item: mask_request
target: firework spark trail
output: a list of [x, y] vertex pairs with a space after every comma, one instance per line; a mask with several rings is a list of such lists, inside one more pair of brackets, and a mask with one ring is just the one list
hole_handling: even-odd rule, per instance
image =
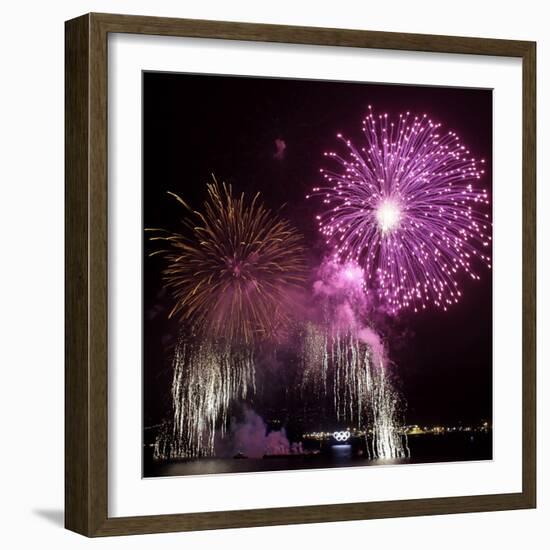
[[431, 303], [444, 310], [458, 301], [462, 293], [458, 281], [458, 274], [462, 271], [477, 281], [476, 264], [485, 264], [490, 268], [491, 225], [487, 190], [476, 188], [482, 176], [484, 160], [476, 160], [454, 131], [443, 133], [440, 124], [423, 115], [400, 114], [396, 123], [386, 114], [375, 117], [369, 105], [369, 113], [363, 121], [364, 146], [358, 148], [339, 134], [347, 149], [346, 158], [333, 152], [325, 154], [339, 165], [340, 171], [321, 170], [326, 184], [313, 189], [312, 195], [321, 197], [328, 210], [317, 216], [320, 231], [333, 249], [333, 258], [340, 262], [354, 262], [364, 268], [367, 292], [374, 290], [379, 302], [394, 314], [405, 308], [424, 309]]
[[402, 458], [410, 456], [406, 434], [401, 432], [399, 420], [402, 416], [400, 396], [390, 383], [384, 363], [380, 362], [375, 371], [375, 381], [372, 385], [373, 389], [371, 393], [373, 418], [372, 425], [372, 434], [367, 434], [367, 446], [370, 438], [369, 454], [376, 458]]
[[326, 378], [332, 376], [334, 407], [337, 419], [354, 422], [365, 427], [367, 449], [369, 458], [401, 458], [410, 456], [405, 437], [402, 433], [402, 413], [399, 393], [393, 388], [382, 359], [375, 358], [371, 348], [350, 331], [342, 333], [329, 327], [308, 323], [305, 330], [302, 355], [303, 379], [303, 387], [313, 391], [317, 395], [327, 395]]
[[215, 180], [207, 186], [208, 197], [204, 204], [203, 212], [194, 211], [178, 195], [171, 193], [184, 208], [187, 217], [183, 221], [183, 233], [176, 233], [150, 229], [160, 234], [150, 239], [167, 243], [166, 248], [152, 252], [164, 256], [166, 266], [163, 272], [165, 286], [172, 292], [176, 302], [169, 316], [176, 316], [198, 333], [207, 334], [212, 339], [248, 345], [262, 339], [271, 338], [284, 328], [292, 316], [292, 296], [301, 290], [306, 270], [301, 236], [288, 222], [266, 208], [256, 194], [251, 201], [247, 201], [244, 194], [235, 197], [231, 186], [219, 185]]
[[248, 394], [255, 391], [254, 375], [255, 368], [252, 350], [243, 349], [235, 350], [223, 344], [206, 341], [198, 343], [190, 343], [181, 338], [177, 344], [173, 360], [174, 373], [172, 387], [173, 420], [171, 430], [164, 430], [157, 441], [156, 457], [175, 458], [209, 456], [214, 454], [215, 437], [217, 433], [224, 435], [228, 420], [228, 412], [232, 403], [238, 399], [246, 399]]
[[350, 331], [342, 334], [337, 331], [327, 337], [331, 343], [330, 355], [335, 372], [333, 389], [334, 393], [334, 404], [338, 420], [345, 420], [356, 421], [361, 425], [364, 420], [363, 416], [364, 398], [370, 386], [370, 362], [366, 346], [359, 346], [359, 342]]
[[302, 339], [302, 383], [303, 387], [315, 389], [316, 393], [316, 397], [326, 394], [329, 363], [328, 343], [326, 331], [321, 331], [312, 323], [306, 323]]

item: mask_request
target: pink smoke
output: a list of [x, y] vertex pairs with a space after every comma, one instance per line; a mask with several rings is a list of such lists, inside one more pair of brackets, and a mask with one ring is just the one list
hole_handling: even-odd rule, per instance
[[232, 445], [232, 454], [241, 453], [250, 458], [261, 458], [265, 455], [286, 455], [302, 452], [302, 443], [290, 443], [287, 437], [285, 429], [277, 430], [268, 432], [268, 427], [262, 418], [254, 411], [250, 409], [246, 409], [244, 413], [244, 419], [232, 426], [230, 437]]
[[360, 329], [357, 334], [359, 339], [363, 342], [367, 344], [371, 348], [375, 361], [380, 362], [384, 361], [385, 355], [385, 350], [384, 345], [378, 333], [377, 333], [370, 327], [367, 326]]
[[364, 274], [363, 269], [353, 262], [349, 262], [344, 264], [339, 264], [330, 259], [323, 262], [318, 271], [318, 279], [313, 284], [313, 290], [315, 295], [334, 296], [340, 294], [357, 294], [362, 300], [364, 281]]
[[278, 160], [282, 160], [284, 158], [285, 154], [286, 146], [287, 148], [286, 143], [283, 139], [277, 138], [275, 141], [276, 152], [273, 154], [274, 158]]
[[366, 292], [364, 272], [360, 266], [353, 262], [339, 263], [331, 259], [325, 259], [318, 271], [318, 278], [313, 285], [314, 295], [318, 298], [327, 300], [330, 305], [330, 320], [332, 327], [341, 330], [351, 330], [359, 339], [370, 347], [375, 361], [380, 362], [385, 362], [386, 355], [384, 345], [379, 334], [370, 327], [368, 321], [372, 316], [374, 310]]

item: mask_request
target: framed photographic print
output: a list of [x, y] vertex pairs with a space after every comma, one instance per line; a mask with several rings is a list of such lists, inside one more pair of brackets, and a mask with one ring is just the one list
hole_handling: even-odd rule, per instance
[[536, 504], [535, 373], [535, 43], [529, 42], [97, 14], [89, 14], [66, 22], [66, 527], [88, 536], [98, 536], [528, 508]]

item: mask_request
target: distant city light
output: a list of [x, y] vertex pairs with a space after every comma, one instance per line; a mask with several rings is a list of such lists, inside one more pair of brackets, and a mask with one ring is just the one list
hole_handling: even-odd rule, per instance
[[[487, 433], [491, 430], [491, 426], [488, 421], [483, 421], [478, 424], [468, 425], [457, 425], [453, 426], [447, 425], [420, 426], [416, 424], [402, 426], [397, 428], [398, 432], [404, 435], [412, 436], [419, 435], [436, 435], [448, 433], [475, 432]], [[345, 430], [331, 432], [325, 431], [316, 431], [304, 433], [302, 437], [307, 439], [320, 441], [334, 439], [340, 443], [352, 438], [364, 437], [368, 434], [373, 434], [372, 429], [360, 429], [356, 427], [349, 427]]]

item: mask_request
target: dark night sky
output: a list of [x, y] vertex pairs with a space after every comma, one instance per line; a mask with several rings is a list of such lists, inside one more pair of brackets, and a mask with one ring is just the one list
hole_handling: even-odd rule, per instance
[[[335, 134], [340, 132], [358, 142], [361, 138], [360, 123], [369, 103], [378, 112], [398, 113], [406, 110], [431, 117], [459, 134], [474, 156], [487, 158], [484, 186], [491, 190], [492, 110], [492, 92], [487, 90], [420, 87], [157, 73], [143, 73], [144, 227], [176, 228], [181, 210], [165, 192], [169, 190], [180, 194], [193, 206], [200, 207], [205, 195], [205, 184], [213, 172], [218, 180], [233, 184], [237, 191], [261, 191], [264, 202], [275, 209], [286, 203], [282, 213], [294, 223], [306, 238], [311, 255], [321, 257], [323, 250], [318, 238], [311, 202], [303, 198], [319, 181], [319, 168], [326, 165], [322, 152], [339, 148]], [[463, 277], [463, 300], [446, 313], [432, 310], [418, 314], [407, 314], [385, 322], [381, 329], [385, 335], [390, 357], [396, 364], [408, 406], [407, 423], [438, 423], [473, 422], [492, 419], [492, 274], [485, 269], [479, 282]], [[171, 297], [161, 290], [160, 277], [161, 259], [144, 257], [144, 425], [158, 422], [170, 409], [171, 354], [177, 327], [166, 319]], [[285, 140], [286, 148], [282, 159], [275, 158], [275, 139]], [[151, 243], [144, 241], [145, 253], [153, 250]]]

